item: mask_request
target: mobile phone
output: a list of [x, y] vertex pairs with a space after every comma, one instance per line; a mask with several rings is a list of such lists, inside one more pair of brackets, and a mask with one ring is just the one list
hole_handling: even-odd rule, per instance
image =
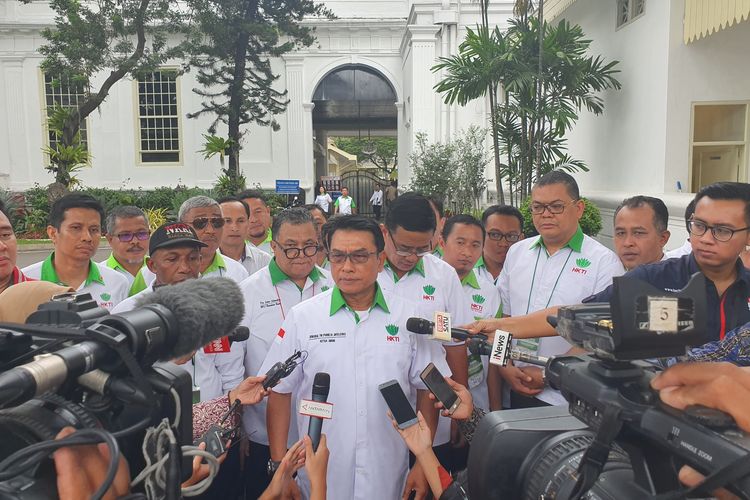
[[444, 408], [450, 415], [457, 409], [462, 401], [445, 380], [443, 376], [432, 362], [421, 372], [420, 377], [427, 387], [433, 394], [443, 405]]
[[379, 385], [379, 390], [398, 425], [399, 429], [405, 429], [417, 423], [417, 416], [408, 399], [404, 393], [399, 383], [395, 379]]

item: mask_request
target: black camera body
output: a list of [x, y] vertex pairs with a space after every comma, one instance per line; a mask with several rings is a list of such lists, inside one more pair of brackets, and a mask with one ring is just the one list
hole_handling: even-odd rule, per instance
[[[110, 315], [86, 294], [64, 294], [41, 306], [28, 319], [26, 324], [0, 324], [0, 376], [18, 372], [37, 355], [55, 354], [100, 340], [105, 353], [99, 357], [102, 370], [86, 370], [85, 375], [64, 377], [54, 389], [35, 396], [3, 399], [0, 406], [0, 435], [4, 436], [0, 447], [0, 462], [21, 449], [38, 442], [52, 440], [63, 427], [70, 426], [78, 429], [100, 428], [114, 434], [133, 475], [145, 467], [142, 446], [146, 428], [157, 425], [165, 418], [170, 422], [180, 445], [192, 444], [192, 383], [190, 373], [182, 367], [169, 363], [154, 362], [167, 347], [169, 338], [176, 334], [170, 312], [158, 306], [147, 306], [122, 315]], [[56, 497], [55, 470], [51, 459], [46, 459], [22, 475], [0, 483], [0, 498], [46, 499]], [[119, 341], [127, 345], [132, 358], [118, 354], [114, 342]], [[192, 466], [190, 457], [182, 457], [181, 470], [189, 477]], [[39, 378], [54, 377], [55, 371], [51, 370]]]
[[[554, 357], [548, 361], [545, 372], [549, 385], [563, 394], [570, 406], [496, 412], [487, 415], [480, 423], [474, 436], [468, 463], [468, 487], [470, 498], [570, 499], [588, 495], [593, 498], [637, 499], [679, 490], [677, 472], [682, 465], [689, 465], [707, 475], [750, 456], [750, 437], [738, 429], [730, 416], [701, 406], [680, 411], [662, 404], [649, 383], [659, 368], [653, 364], [638, 359], [684, 355], [687, 347], [704, 343], [706, 318], [704, 277], [696, 274], [684, 290], [673, 294], [663, 292], [631, 278], [615, 278], [612, 304], [588, 304], [560, 308], [556, 323], [558, 333], [569, 341], [590, 351], [591, 355]], [[729, 483], [728, 487], [743, 498], [750, 498], [750, 476]]]

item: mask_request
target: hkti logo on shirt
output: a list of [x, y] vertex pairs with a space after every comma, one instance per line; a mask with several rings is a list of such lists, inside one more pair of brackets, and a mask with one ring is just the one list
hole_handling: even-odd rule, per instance
[[437, 289], [433, 286], [428, 284], [422, 288], [425, 293], [426, 294], [422, 296], [424, 300], [433, 301], [435, 300], [434, 294], [436, 290]]
[[398, 337], [399, 327], [393, 324], [388, 324], [385, 328], [387, 333], [386, 338], [386, 342], [400, 342], [400, 338]]
[[573, 267], [571, 271], [574, 273], [585, 275], [587, 274], [587, 269], [591, 265], [591, 261], [585, 258], [579, 258], [575, 260], [576, 266]]
[[473, 302], [471, 305], [471, 310], [476, 313], [482, 313], [483, 309], [483, 304], [486, 300], [482, 295], [478, 294], [474, 294], [472, 297]]

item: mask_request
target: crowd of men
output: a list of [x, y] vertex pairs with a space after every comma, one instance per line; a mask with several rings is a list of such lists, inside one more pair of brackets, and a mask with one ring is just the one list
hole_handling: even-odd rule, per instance
[[[524, 217], [516, 207], [495, 205], [486, 209], [479, 220], [470, 215], [445, 216], [441, 201], [406, 192], [388, 201], [383, 224], [359, 215], [330, 215], [318, 205], [286, 209], [273, 216], [261, 192], [248, 191], [218, 201], [201, 195], [184, 201], [176, 219], [150, 232], [147, 217], [137, 207], [118, 207], [106, 214], [97, 200], [84, 194], [69, 194], [54, 202], [47, 231], [55, 250], [43, 261], [21, 269], [16, 266], [17, 247], [8, 213], [0, 212], [0, 291], [27, 280], [43, 280], [91, 294], [98, 304], [116, 314], [133, 309], [138, 298], [159, 287], [213, 276], [235, 280], [243, 292], [249, 338], [225, 352], [198, 351], [185, 365], [204, 404], [224, 400], [245, 382], [301, 351], [305, 362], [264, 396], [243, 407], [242, 424], [246, 439], [231, 451], [210, 494], [232, 498], [261, 498], [288, 453], [306, 432], [308, 418], [298, 415], [299, 400], [310, 397], [316, 372], [329, 372], [333, 417], [324, 423], [329, 472], [316, 479], [300, 468], [297, 480], [278, 485], [282, 496], [314, 498], [351, 499], [417, 497], [429, 495], [433, 473], [419, 459], [410, 467], [407, 446], [392, 426], [377, 386], [394, 378], [400, 383], [432, 439], [433, 451], [443, 470], [455, 472], [465, 467], [468, 447], [453, 420], [439, 414], [419, 374], [430, 362], [469, 394], [474, 406], [484, 411], [566, 404], [561, 394], [545, 386], [542, 368], [518, 363], [499, 368], [468, 352], [464, 342], [439, 343], [406, 330], [408, 317], [432, 318], [436, 311], [451, 313], [452, 323], [490, 334], [499, 328], [513, 333], [519, 348], [544, 357], [576, 352], [545, 320], [561, 305], [610, 299], [612, 278], [627, 273], [668, 292], [682, 289], [695, 271], [705, 274], [709, 341], [720, 342], [732, 331], [750, 322], [750, 275], [740, 258], [750, 240], [750, 184], [718, 183], [700, 189], [684, 216], [689, 239], [679, 255], [665, 255], [664, 248], [670, 237], [667, 208], [660, 199], [641, 195], [624, 200], [614, 213], [614, 252], [583, 233], [579, 223], [585, 206], [574, 178], [555, 170], [539, 179], [531, 191], [530, 215], [538, 236], [524, 236]], [[102, 263], [92, 261], [104, 234], [113, 252]]]

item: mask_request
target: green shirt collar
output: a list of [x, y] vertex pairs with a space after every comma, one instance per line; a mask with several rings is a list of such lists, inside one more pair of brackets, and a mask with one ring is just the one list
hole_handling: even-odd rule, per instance
[[[272, 285], [276, 286], [281, 282], [286, 280], [290, 280], [289, 276], [287, 275], [281, 270], [276, 262], [274, 257], [270, 262], [268, 266], [270, 275], [271, 277]], [[316, 265], [314, 266], [312, 271], [308, 276], [314, 283], [320, 280], [322, 276]]]
[[[575, 233], [571, 238], [562, 248], [568, 247], [575, 251], [580, 253], [581, 251], [584, 238], [584, 234], [579, 224]], [[537, 240], [532, 244], [530, 248], [532, 249], [539, 246], [546, 247], [540, 235]]]
[[[142, 273], [142, 269], [145, 265], [146, 259], [148, 257], [144, 257], [144, 261], [141, 270], [135, 275], [134, 280], [129, 290], [128, 297], [132, 296], [147, 288], [147, 285]], [[114, 256], [112, 252], [104, 264], [113, 270], [130, 273], [119, 262]]]
[[[332, 316], [342, 308], [350, 311], [354, 314], [356, 323], [359, 323], [360, 319], [356, 311], [352, 310], [346, 303], [341, 293], [340, 289], [336, 286], [334, 286], [331, 298], [331, 303], [329, 316]], [[379, 284], [376, 281], [375, 285], [376, 289], [373, 303], [368, 310], [372, 311], [376, 306], [381, 308], [385, 313], [390, 313], [389, 309], [386, 302]]]
[[475, 263], [474, 268], [474, 269], [478, 269], [484, 267], [485, 267], [485, 262], [484, 264], [483, 256], [480, 256], [479, 260]]
[[461, 285], [468, 285], [476, 290], [481, 288], [478, 282], [476, 275], [472, 269], [461, 281]]
[[[40, 280], [55, 283], [59, 285], [68, 286], [61, 281], [54, 267], [54, 251], [43, 261], [40, 276]], [[94, 282], [104, 285], [104, 281], [98, 267], [91, 259], [89, 262], [89, 272], [84, 284], [86, 286], [88, 286]]]
[[441, 246], [439, 244], [434, 250], [432, 253], [433, 253], [433, 255], [439, 258], [442, 258], [444, 254], [444, 252]]
[[[423, 258], [420, 258], [417, 262], [415, 266], [406, 275], [410, 275], [415, 272], [419, 273], [423, 277], [425, 277], [424, 262]], [[388, 260], [386, 260], [384, 267], [388, 269], [393, 273], [394, 281], [398, 282], [399, 278], [395, 271]]]
[[270, 243], [272, 240], [272, 232], [270, 228], [267, 231], [266, 239], [261, 243]]
[[209, 273], [217, 271], [220, 269], [226, 270], [226, 264], [221, 254], [217, 252], [214, 254], [214, 258], [209, 266], [204, 270], [202, 274], [205, 275]]

